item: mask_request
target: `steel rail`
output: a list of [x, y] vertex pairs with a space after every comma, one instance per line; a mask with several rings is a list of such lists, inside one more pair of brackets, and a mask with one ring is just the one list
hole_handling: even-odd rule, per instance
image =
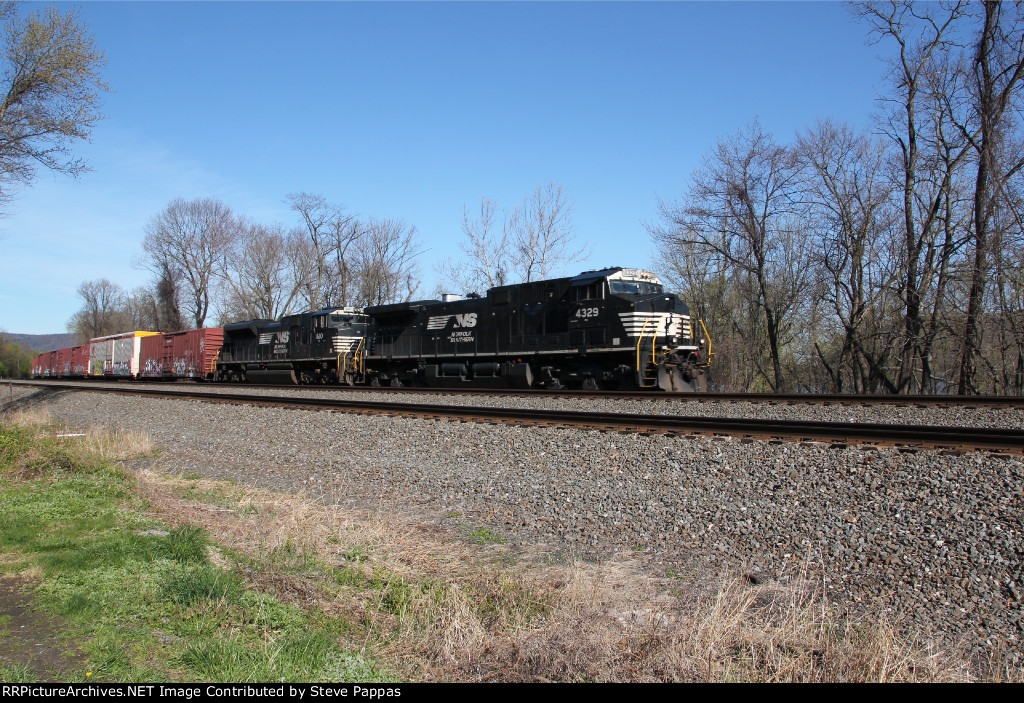
[[147, 387], [90, 387], [86, 384], [50, 384], [48, 388], [206, 401], [357, 413], [371, 413], [480, 422], [551, 425], [633, 433], [664, 433], [678, 435], [729, 435], [755, 439], [825, 442], [839, 445], [852, 444], [876, 444], [892, 446], [937, 448], [946, 450], [973, 449], [1024, 455], [1024, 430], [1007, 428], [970, 428], [949, 426], [705, 417], [475, 406], [461, 406], [313, 398], [297, 396], [259, 395], [194, 391], [183, 392]]
[[[281, 389], [304, 391], [322, 391], [327, 390], [354, 394], [376, 392], [403, 394], [489, 396], [562, 397], [664, 401], [713, 402], [788, 404], [887, 405], [929, 407], [999, 407], [1024, 408], [1024, 396], [962, 395], [819, 394], [803, 393], [671, 393], [656, 391], [587, 391], [578, 390], [398, 387], [376, 386], [299, 385], [172, 382], [169, 387], [202, 386], [244, 389]], [[44, 386], [68, 381], [33, 380], [29, 381], [13, 381], [14, 384]], [[114, 379], [80, 380], [84, 383], [100, 382], [133, 383]], [[158, 381], [137, 382], [148, 386], [163, 383]]]
[[[601, 391], [532, 389], [442, 388], [419, 387], [297, 385], [283, 387], [292, 390], [334, 390], [346, 393], [382, 392], [399, 394], [547, 397], [561, 397], [663, 401], [706, 402], [741, 402], [779, 404], [895, 405], [900, 406], [936, 407], [956, 406], [961, 407], [1024, 407], [1024, 396], [893, 395], [850, 394], [748, 393], [719, 393], [715, 392], [683, 393], [656, 391]], [[262, 388], [282, 388], [282, 385], [247, 385], [243, 387]], [[217, 384], [212, 386], [238, 388], [239, 384]]]

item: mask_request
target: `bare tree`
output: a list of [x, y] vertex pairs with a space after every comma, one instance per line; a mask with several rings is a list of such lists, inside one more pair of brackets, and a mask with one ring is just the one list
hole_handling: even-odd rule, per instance
[[786, 386], [872, 392], [1020, 392], [1024, 385], [1024, 194], [1024, 4], [892, 1], [855, 4], [855, 12], [870, 25], [872, 38], [893, 48], [878, 124], [884, 139], [868, 138], [826, 120], [800, 134], [795, 149], [775, 145], [752, 130], [721, 144], [694, 177], [686, 198], [678, 205], [661, 204], [662, 225], [651, 229], [670, 268], [668, 278], [682, 286], [697, 315], [712, 321], [718, 362], [711, 370], [716, 387]]
[[997, 346], [998, 352], [995, 387], [1008, 394], [1019, 395], [1024, 394], [1024, 184], [1018, 176], [1017, 182], [1010, 181], [1001, 189], [994, 215], [997, 219], [996, 233], [999, 239], [993, 246], [993, 278], [996, 310], [994, 330], [990, 334]]
[[[968, 2], [917, 3], [907, 0], [855, 4], [855, 12], [870, 25], [873, 41], [893, 40], [898, 52], [889, 63], [889, 82], [894, 94], [883, 98], [883, 129], [900, 153], [896, 171], [901, 194], [902, 236], [901, 280], [897, 282], [904, 298], [902, 347], [899, 366], [890, 385], [899, 392], [920, 391], [929, 388], [931, 372], [926, 342], [926, 303], [936, 285], [933, 252], [951, 255], [955, 236], [950, 218], [954, 184], [968, 156], [966, 145], [955, 142], [943, 127], [951, 122], [941, 95], [956, 79], [956, 69], [948, 57], [957, 47], [959, 21], [968, 13]], [[948, 266], [948, 257], [938, 267]]]
[[537, 187], [532, 195], [514, 210], [506, 224], [506, 235], [516, 279], [526, 282], [547, 278], [554, 271], [586, 257], [586, 248], [575, 246], [575, 229], [571, 221], [573, 206], [561, 185], [550, 183]]
[[103, 53], [94, 47], [93, 40], [80, 18], [80, 11], [73, 9], [63, 13], [54, 7], [43, 7], [25, 16], [20, 15], [17, 3], [4, 2], [0, 4], [0, 22], [3, 26], [2, 61], [3, 82], [0, 88], [0, 202], [11, 198], [11, 185], [32, 183], [37, 166], [74, 176], [86, 170], [85, 162], [71, 155], [71, 144], [77, 140], [88, 140], [94, 126], [102, 117], [99, 111], [100, 95], [110, 89], [100, 78], [100, 70], [105, 64]]
[[464, 255], [457, 263], [447, 260], [436, 266], [437, 273], [466, 291], [521, 282], [543, 280], [561, 269], [588, 257], [587, 247], [577, 245], [572, 217], [573, 205], [562, 186], [551, 183], [540, 186], [509, 214], [502, 218], [500, 235], [497, 231], [497, 203], [487, 198], [481, 198], [479, 219], [471, 220], [464, 208], [463, 225], [464, 241], [458, 244]]
[[195, 327], [202, 327], [210, 310], [213, 278], [231, 247], [237, 232], [237, 225], [227, 205], [217, 199], [203, 198], [189, 201], [179, 198], [171, 202], [165, 210], [153, 218], [147, 225], [143, 247], [146, 257], [142, 264], [159, 275], [169, 270], [179, 288], [180, 297]]
[[160, 306], [152, 288], [141, 286], [135, 289], [125, 297], [123, 312], [126, 330], [171, 331], [181, 328], [161, 324], [159, 312]]
[[436, 266], [436, 272], [456, 286], [456, 290], [471, 292], [483, 292], [490, 288], [507, 284], [512, 269], [507, 227], [503, 227], [501, 233], [497, 232], [497, 204], [484, 196], [481, 200], [479, 219], [469, 219], [468, 211], [464, 208], [462, 229], [466, 239], [457, 244], [464, 255], [456, 264], [450, 258]]
[[1019, 3], [1009, 10], [1005, 10], [1003, 1], [991, 0], [982, 4], [984, 12], [981, 30], [975, 44], [971, 75], [971, 122], [959, 126], [977, 154], [977, 164], [974, 193], [974, 255], [961, 361], [958, 393], [976, 392], [977, 355], [981, 352], [980, 330], [983, 300], [986, 290], [993, 233], [991, 229], [998, 190], [1024, 165], [1020, 154], [1014, 154], [1011, 163], [999, 163], [1000, 143], [1005, 137], [1004, 119], [1012, 109], [1024, 107], [1020, 95], [1024, 79], [1024, 14]]
[[664, 253], [676, 249], [696, 252], [721, 261], [728, 267], [730, 283], [740, 288], [747, 309], [741, 317], [752, 325], [742, 332], [748, 344], [760, 346], [762, 339], [769, 353], [763, 364], [758, 356], [753, 358], [761, 377], [774, 392], [786, 386], [783, 367], [783, 348], [792, 329], [790, 318], [810, 284], [808, 238], [804, 228], [800, 189], [800, 164], [793, 150], [777, 144], [756, 122], [732, 138], [720, 141], [693, 177], [687, 198], [681, 205], [660, 203], [663, 225], [649, 228]]
[[220, 319], [233, 321], [256, 318], [275, 319], [290, 312], [304, 278], [294, 279], [289, 262], [290, 237], [285, 234], [281, 225], [268, 226], [240, 218], [238, 225], [240, 235], [224, 261], [220, 274], [227, 292]]
[[350, 305], [355, 293], [354, 289], [358, 272], [354, 270], [352, 262], [354, 254], [360, 243], [368, 235], [367, 226], [353, 216], [342, 213], [331, 222], [332, 264], [330, 268], [330, 279], [325, 302], [337, 305]]
[[827, 355], [819, 345], [816, 353], [830, 375], [834, 391], [843, 392], [847, 378], [854, 392], [865, 393], [883, 384], [890, 391], [896, 391], [886, 369], [892, 340], [886, 338], [876, 345], [871, 337], [879, 330], [872, 324], [884, 316], [884, 302], [891, 289], [894, 273], [890, 237], [897, 213], [890, 200], [895, 188], [887, 177], [887, 155], [881, 142], [857, 134], [847, 125], [820, 119], [816, 126], [805, 131], [798, 137], [797, 148], [806, 166], [807, 195], [817, 214], [814, 220], [818, 237], [815, 258], [822, 272], [821, 296], [827, 301], [842, 329], [842, 341], [833, 355]]
[[312, 243], [303, 231], [299, 229], [291, 230], [287, 237], [286, 260], [288, 268], [288, 274], [296, 287], [298, 299], [305, 310], [315, 310], [321, 294], [321, 287], [317, 277], [317, 257]]
[[418, 271], [415, 259], [423, 251], [418, 239], [416, 228], [400, 220], [384, 219], [371, 219], [366, 226], [364, 237], [360, 240], [357, 253], [358, 261], [359, 294], [356, 302], [361, 305], [377, 305], [411, 300], [419, 288]]
[[83, 302], [83, 307], [71, 317], [68, 323], [68, 331], [75, 335], [77, 343], [82, 344], [93, 338], [105, 336], [125, 331], [122, 327], [128, 326], [124, 311], [126, 296], [122, 288], [106, 279], [101, 279], [96, 281], [84, 281], [79, 287], [77, 291]]
[[330, 203], [321, 195], [302, 192], [290, 194], [287, 199], [292, 209], [300, 215], [306, 236], [311, 246], [308, 250], [309, 272], [304, 281], [305, 297], [311, 310], [332, 302], [342, 304], [347, 302], [352, 274], [349, 256], [352, 245], [360, 238], [361, 230], [355, 216], [347, 213], [342, 206]]

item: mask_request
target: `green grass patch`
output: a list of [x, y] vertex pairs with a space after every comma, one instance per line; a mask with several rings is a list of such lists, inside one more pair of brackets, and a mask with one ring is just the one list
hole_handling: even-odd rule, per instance
[[470, 539], [480, 544], [502, 544], [507, 543], [508, 540], [497, 535], [491, 530], [487, 528], [481, 527], [469, 533]]
[[364, 548], [357, 546], [344, 552], [340, 556], [349, 562], [360, 563], [366, 561], [369, 557]]
[[205, 477], [195, 474], [190, 474], [184, 477], [193, 483], [176, 487], [176, 493], [185, 499], [229, 509], [238, 509], [243, 496], [243, 490], [236, 487], [224, 485], [219, 485], [200, 487], [199, 480]]
[[[0, 425], [0, 550], [6, 570], [41, 572], [34, 605], [65, 620], [67, 638], [88, 658], [90, 681], [139, 682], [158, 680], [195, 682], [214, 681], [389, 681], [373, 662], [343, 646], [342, 637], [353, 625], [285, 602], [249, 582], [238, 567], [224, 568], [211, 563], [209, 553], [216, 546], [202, 526], [182, 525], [168, 532], [165, 523], [145, 514], [145, 502], [134, 493], [133, 478], [118, 467], [36, 435], [40, 432]], [[34, 681], [30, 668], [0, 664], [0, 679], [9, 682]], [[288, 544], [275, 559], [303, 565], [308, 559]], [[228, 501], [228, 493], [206, 492], [195, 499]], [[245, 573], [262, 573], [268, 564], [248, 561]]]
[[13, 684], [38, 683], [39, 680], [30, 668], [26, 665], [18, 665], [0, 661], [0, 681]]

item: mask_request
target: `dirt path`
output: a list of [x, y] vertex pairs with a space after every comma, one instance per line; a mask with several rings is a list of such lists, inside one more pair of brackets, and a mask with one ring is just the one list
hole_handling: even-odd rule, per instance
[[64, 627], [59, 620], [34, 608], [32, 604], [32, 582], [20, 577], [0, 576], [0, 663], [7, 665], [27, 665], [34, 673], [35, 678], [42, 682], [65, 682], [73, 672], [81, 676], [85, 663], [85, 656], [74, 651], [74, 645], [64, 637]]

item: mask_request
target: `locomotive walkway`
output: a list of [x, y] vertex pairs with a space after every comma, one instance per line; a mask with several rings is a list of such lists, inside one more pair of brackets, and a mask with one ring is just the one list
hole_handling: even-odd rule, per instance
[[[663, 434], [682, 436], [704, 435], [737, 437], [744, 441], [762, 440], [828, 443], [838, 449], [850, 445], [897, 446], [910, 452], [921, 447], [953, 452], [976, 450], [1024, 456], [1024, 430], [1017, 429], [795, 420], [733, 418], [537, 409], [349, 400], [199, 391], [177, 385], [175, 389], [124, 384], [116, 387], [75, 383], [29, 382], [24, 384], [64, 390], [126, 394], [148, 397], [171, 398], [340, 412], [393, 415], [502, 424], [562, 426], [609, 432]], [[877, 402], [880, 397], [897, 402], [889, 396], [850, 396], [843, 401], [852, 403]], [[972, 397], [969, 401], [982, 405], [997, 399]], [[918, 403], [903, 396], [903, 403]], [[775, 402], [788, 402], [776, 395]], [[804, 400], [808, 396], [792, 396]]]

